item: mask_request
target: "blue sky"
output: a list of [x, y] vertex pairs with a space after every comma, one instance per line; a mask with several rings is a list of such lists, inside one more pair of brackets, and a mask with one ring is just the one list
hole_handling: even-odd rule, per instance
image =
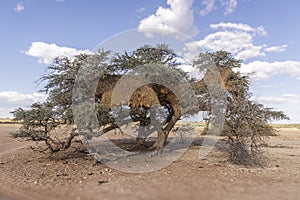
[[91, 0], [25, 0], [21, 1], [9, 0], [0, 0], [0, 22], [1, 26], [0, 49], [1, 56], [0, 93], [0, 117], [11, 117], [9, 111], [20, 106], [25, 107], [36, 101], [42, 100], [45, 96], [37, 93], [40, 88], [35, 81], [37, 81], [53, 58], [60, 55], [71, 56], [77, 53], [92, 51], [99, 43], [116, 34], [132, 29], [136, 29], [146, 35], [168, 34], [157, 31], [147, 31], [147, 27], [162, 27], [182, 32], [195, 40], [186, 45], [191, 51], [196, 49], [227, 50], [232, 52], [234, 56], [244, 60], [241, 73], [252, 73], [251, 77], [252, 85], [251, 89], [257, 101], [276, 109], [285, 111], [291, 118], [290, 123], [300, 123], [300, 59], [298, 55], [300, 51], [300, 11], [300, 1], [296, 0], [189, 0], [159, 0], [155, 1], [143, 0], [111, 0], [107, 1]]

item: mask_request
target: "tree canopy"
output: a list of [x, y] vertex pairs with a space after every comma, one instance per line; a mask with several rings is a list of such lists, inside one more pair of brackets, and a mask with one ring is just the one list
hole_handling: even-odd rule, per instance
[[[211, 70], [203, 64], [203, 59], [209, 57], [215, 66], [220, 77], [220, 86], [226, 97], [225, 123], [223, 132], [229, 139], [229, 143], [232, 147], [230, 151], [230, 157], [234, 162], [245, 164], [245, 160], [241, 159], [245, 154], [249, 155], [246, 160], [255, 160], [254, 155], [259, 151], [258, 144], [266, 136], [275, 131], [268, 123], [272, 120], [289, 119], [283, 112], [267, 108], [251, 99], [252, 95], [249, 90], [249, 77], [243, 75], [236, 70], [240, 67], [242, 61], [234, 58], [229, 52], [223, 51], [201, 53], [193, 62], [193, 66], [205, 73], [204, 79], [200, 80], [191, 77], [180, 68], [179, 57], [165, 44], [154, 46], [145, 45], [131, 52], [125, 52], [121, 54], [114, 54], [109, 51], [100, 51], [93, 55], [78, 55], [74, 59], [66, 58], [57, 58], [47, 69], [47, 73], [41, 77], [41, 81], [47, 83], [41, 91], [49, 94], [46, 102], [33, 104], [29, 110], [19, 108], [12, 112], [16, 120], [22, 121], [22, 127], [15, 137], [22, 137], [45, 142], [48, 150], [55, 152], [70, 147], [72, 139], [79, 133], [73, 127], [70, 132], [67, 140], [56, 140], [51, 136], [51, 132], [58, 127], [66, 125], [74, 127], [74, 112], [72, 104], [77, 101], [92, 100], [94, 106], [90, 112], [96, 111], [98, 124], [88, 123], [84, 125], [93, 135], [95, 127], [102, 126], [101, 134], [114, 130], [127, 123], [134, 122], [138, 124], [138, 133], [137, 142], [143, 146], [147, 137], [154, 132], [158, 133], [158, 139], [149, 149], [162, 149], [166, 143], [169, 132], [173, 129], [177, 121], [185, 116], [192, 115], [201, 111], [209, 111], [209, 119], [213, 119], [215, 114], [211, 112], [213, 104], [219, 103], [211, 97], [210, 84], [216, 81]], [[89, 66], [86, 79], [80, 80], [79, 72], [84, 64]], [[129, 90], [134, 89], [128, 98], [128, 102], [123, 102], [121, 98], [125, 97], [124, 88]], [[91, 82], [94, 82], [95, 90], [91, 90]], [[78, 112], [86, 113], [88, 111], [79, 109]], [[81, 95], [74, 96], [74, 90]], [[80, 83], [80, 87], [76, 86], [76, 81]], [[141, 84], [136, 88], [132, 87]]]

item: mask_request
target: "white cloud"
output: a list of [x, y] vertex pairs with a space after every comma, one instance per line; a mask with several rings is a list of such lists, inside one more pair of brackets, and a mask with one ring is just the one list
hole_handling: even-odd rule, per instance
[[146, 11], [146, 8], [142, 7], [138, 9], [137, 12], [142, 13]]
[[282, 97], [282, 96], [277, 97], [275, 96], [260, 96], [253, 98], [256, 99], [254, 100], [260, 103], [267, 104], [281, 104], [285, 102], [286, 102], [287, 98]]
[[39, 58], [39, 62], [42, 63], [47, 64], [51, 64], [56, 57], [66, 56], [71, 58], [75, 56], [75, 55], [87, 53], [85, 54], [90, 54], [94, 53], [88, 50], [78, 50], [74, 48], [57, 46], [56, 44], [52, 43], [51, 44], [43, 42], [32, 42], [31, 46], [29, 48], [25, 53], [27, 55]]
[[182, 58], [178, 57], [180, 58], [177, 58], [177, 60], [180, 64], [181, 63], [178, 67], [184, 71], [185, 72], [187, 72], [190, 77], [195, 78], [199, 80], [202, 79], [204, 74], [203, 73], [199, 73], [201, 72], [190, 63], [192, 62], [188, 62], [186, 59]]
[[273, 46], [263, 49], [267, 52], [276, 52], [277, 53], [285, 51], [288, 46], [286, 45], [282, 45], [280, 46]]
[[45, 94], [37, 93], [33, 93], [29, 94], [21, 93], [14, 91], [0, 91], [0, 116], [1, 118], [8, 117], [12, 117], [12, 114], [11, 116], [10, 112], [19, 107], [26, 107], [30, 105], [35, 102], [42, 102], [46, 99], [46, 95]]
[[256, 29], [247, 24], [237, 23], [227, 23], [221, 22], [223, 23], [216, 24], [212, 24], [211, 23], [210, 28], [215, 29], [228, 29], [226, 30], [231, 29], [238, 30], [246, 32], [255, 32]]
[[252, 43], [252, 38], [250, 34], [243, 32], [222, 31], [218, 31], [220, 32], [213, 33], [206, 36], [203, 40], [199, 40], [197, 43], [200, 47], [208, 49], [215, 51], [222, 50], [226, 50], [233, 53], [236, 53], [240, 51], [246, 46], [250, 43]]
[[20, 12], [24, 10], [25, 9], [23, 4], [24, 3], [21, 2], [17, 3], [17, 4], [15, 8], [14, 7], [15, 12]]
[[[147, 37], [151, 37], [155, 34], [170, 35], [174, 34], [174, 31], [177, 31], [189, 36], [194, 36], [198, 33], [198, 29], [194, 24], [194, 16], [192, 6], [194, 0], [168, 0], [167, 3], [170, 7], [168, 8], [159, 7], [156, 11], [156, 13], [151, 15], [148, 17], [141, 20], [138, 27], [139, 31], [144, 33]], [[180, 34], [175, 36], [180, 39], [181, 38]]]
[[259, 26], [256, 30], [257, 33], [261, 36], [267, 36], [267, 33], [263, 26]]
[[237, 0], [222, 0], [222, 5], [225, 6], [225, 10], [224, 14], [227, 15], [235, 11], [237, 4], [238, 3]]
[[256, 46], [252, 44], [249, 44], [245, 49], [238, 53], [237, 52], [236, 58], [239, 59], [244, 60], [248, 60], [248, 59], [260, 56], [265, 56], [265, 53], [261, 52], [262, 46]]
[[212, 10], [216, 9], [215, 0], [202, 0], [202, 5], [206, 7], [200, 11], [200, 15], [204, 16], [205, 15], [209, 14]]
[[300, 95], [292, 94], [288, 94], [290, 93], [286, 94], [283, 94], [282, 97], [284, 98], [291, 99], [295, 99], [300, 100]]
[[234, 31], [241, 31], [251, 33], [254, 35], [265, 36], [267, 35], [267, 33], [263, 26], [260, 26], [256, 28], [254, 28], [247, 24], [239, 23], [232, 23], [228, 22], [228, 23], [221, 22], [221, 23], [216, 24], [212, 24], [211, 23], [210, 28], [214, 29], [218, 29]]
[[291, 121], [288, 122], [293, 123], [300, 123], [300, 114], [299, 116], [300, 110], [300, 106], [299, 108], [300, 102], [300, 94], [281, 94], [283, 95], [275, 96], [258, 96], [254, 97], [254, 100], [265, 105], [267, 107], [272, 107], [276, 109], [276, 110], [280, 110], [284, 111], [285, 114], [290, 117]]
[[[200, 11], [200, 15], [202, 15], [203, 16], [208, 14], [214, 10], [218, 8], [217, 1], [215, 0], [202, 0], [202, 5], [205, 7], [201, 10]], [[227, 15], [235, 11], [236, 7], [238, 3], [238, 1], [236, 0], [220, 0], [218, 1], [222, 4], [220, 5], [225, 8], [224, 14]]]
[[272, 76], [275, 75], [282, 74], [286, 74], [292, 76], [299, 76], [300, 74], [300, 62], [296, 61], [292, 61], [272, 62], [258, 61], [254, 61], [247, 64], [242, 64], [241, 69], [240, 67], [240, 72], [244, 74], [250, 74], [251, 78], [255, 80], [262, 80], [267, 79]]
[[[208, 35], [201, 40], [194, 42], [186, 43], [186, 50], [184, 54], [186, 59], [190, 61], [198, 55], [200, 51], [215, 51], [224, 50], [232, 53], [235, 58], [245, 61], [252, 59], [266, 56], [266, 53], [273, 52], [283, 52], [287, 47], [287, 45], [275, 46], [271, 46], [256, 44], [254, 42], [255, 37], [260, 36], [264, 36], [267, 34], [264, 27], [260, 26], [255, 28], [247, 24], [237, 23], [224, 23], [212, 24], [211, 23], [210, 28], [216, 31]], [[285, 74], [290, 76], [297, 77], [300, 81], [300, 62], [286, 60], [288, 61], [277, 62], [253, 61], [247, 64], [243, 63], [239, 71], [250, 76], [252, 80], [262, 80], [267, 79], [274, 75]]]
[[266, 54], [262, 50], [264, 45], [255, 45], [253, 41], [254, 37], [255, 37], [259, 34], [264, 34], [262, 31], [263, 27], [254, 28], [246, 24], [236, 23], [220, 23], [218, 24], [214, 24], [210, 25], [211, 28], [217, 30], [216, 32], [208, 35], [203, 39], [195, 42], [186, 44], [188, 50], [193, 52], [197, 52], [196, 49], [202, 49], [206, 50], [215, 51], [224, 50], [232, 53], [238, 59], [245, 60], [256, 57], [263, 56]]
[[259, 84], [258, 87], [263, 88], [272, 88], [274, 86], [270, 84]]
[[23, 104], [28, 102], [29, 101], [41, 101], [45, 100], [45, 95], [40, 93], [36, 93], [28, 94], [20, 93], [13, 91], [1, 91], [0, 94], [0, 99], [1, 101], [5, 101], [9, 103], [18, 103]]

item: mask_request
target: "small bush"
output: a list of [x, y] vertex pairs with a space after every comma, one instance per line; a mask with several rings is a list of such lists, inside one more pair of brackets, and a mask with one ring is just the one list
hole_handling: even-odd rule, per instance
[[241, 99], [237, 98], [234, 102], [229, 103], [228, 108], [227, 118], [225, 124], [223, 132], [224, 135], [228, 136], [229, 140], [228, 141], [230, 146], [229, 155], [229, 160], [236, 164], [247, 165], [265, 165], [265, 157], [262, 155], [261, 144], [264, 144], [268, 136], [276, 134], [278, 132], [268, 123], [272, 120], [289, 119], [283, 112], [278, 111], [274, 111], [270, 108], [266, 108], [262, 105], [248, 99]]

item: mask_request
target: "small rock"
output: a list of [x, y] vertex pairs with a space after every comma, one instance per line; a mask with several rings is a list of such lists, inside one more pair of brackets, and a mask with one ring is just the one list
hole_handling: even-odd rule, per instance
[[0, 165], [4, 165], [5, 163], [0, 161]]
[[57, 173], [56, 175], [57, 177], [62, 176], [68, 176], [68, 174], [66, 173]]
[[100, 184], [104, 184], [109, 182], [105, 180], [101, 180], [97, 182]]
[[88, 172], [87, 175], [91, 176], [91, 175], [95, 174], [92, 172]]
[[197, 168], [201, 168], [201, 169], [205, 167], [201, 166], [200, 166]]
[[277, 167], [277, 168], [281, 166], [277, 164], [274, 166]]

